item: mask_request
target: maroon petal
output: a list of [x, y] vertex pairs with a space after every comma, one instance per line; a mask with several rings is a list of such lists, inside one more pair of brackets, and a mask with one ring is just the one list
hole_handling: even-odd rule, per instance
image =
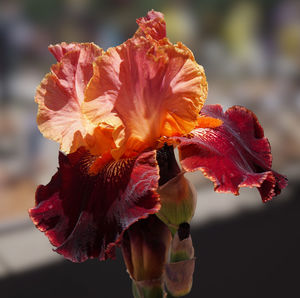
[[132, 224], [138, 220], [158, 211], [160, 207], [159, 199], [156, 190], [158, 186], [159, 173], [155, 152], [153, 151], [143, 153], [134, 159], [125, 159], [108, 163], [97, 175], [92, 176], [87, 173], [92, 162], [91, 157], [84, 149], [80, 148], [77, 152], [67, 155], [59, 154], [59, 169], [48, 185], [38, 187], [36, 194], [36, 207], [29, 211], [31, 218], [37, 227], [46, 234], [52, 244], [57, 247], [56, 251], [74, 262], [82, 262], [89, 258], [97, 258], [103, 260], [109, 257], [114, 258], [114, 248], [119, 242], [124, 231]]
[[264, 202], [270, 200], [273, 196], [278, 195], [287, 184], [287, 179], [283, 176], [271, 170], [272, 158], [269, 142], [264, 136], [263, 130], [254, 113], [243, 107], [237, 106], [233, 106], [224, 113], [220, 105], [208, 105], [202, 109], [201, 114], [212, 117], [221, 119], [223, 123], [220, 127], [212, 129], [210, 128], [200, 128], [196, 129], [191, 132], [191, 137], [187, 138], [181, 137], [176, 139], [180, 142], [179, 148], [181, 163], [185, 170], [190, 171], [201, 170], [205, 176], [214, 182], [215, 191], [220, 192], [231, 192], [237, 195], [240, 187], [257, 187]]

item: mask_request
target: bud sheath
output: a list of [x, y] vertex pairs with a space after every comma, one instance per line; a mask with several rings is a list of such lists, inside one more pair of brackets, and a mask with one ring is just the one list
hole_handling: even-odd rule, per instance
[[174, 234], [177, 230], [180, 224], [186, 222], [190, 222], [194, 214], [196, 206], [196, 192], [192, 184], [185, 178], [183, 173], [181, 173], [176, 176], [163, 185], [159, 187], [158, 192], [160, 196], [161, 202], [161, 208], [157, 214], [158, 217], [166, 224], [167, 224]]

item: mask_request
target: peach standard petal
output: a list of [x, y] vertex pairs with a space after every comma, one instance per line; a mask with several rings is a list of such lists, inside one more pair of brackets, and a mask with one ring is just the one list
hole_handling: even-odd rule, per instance
[[141, 36], [130, 39], [121, 45], [110, 49], [94, 62], [94, 74], [86, 90], [83, 112], [93, 124], [98, 125], [110, 114], [114, 114], [120, 118], [124, 126], [124, 138], [120, 147], [120, 153], [129, 156], [136, 154], [147, 148], [153, 147], [161, 136], [169, 136], [187, 133], [196, 126], [199, 113], [207, 95], [207, 84], [203, 67], [197, 64], [190, 50], [180, 43], [174, 45], [166, 40], [161, 44]]
[[[107, 136], [107, 133], [103, 132], [98, 129], [95, 132], [95, 126], [82, 115], [80, 108], [83, 98], [84, 91], [93, 73], [93, 69], [92, 64], [96, 57], [102, 55], [103, 51], [92, 43], [73, 43], [69, 44], [64, 43], [53, 46], [49, 46], [49, 50], [59, 62], [51, 67], [51, 72], [46, 75], [37, 89], [35, 100], [39, 104], [39, 109], [37, 119], [38, 126], [42, 134], [46, 137], [60, 143], [60, 149], [67, 153], [74, 152], [81, 146], [89, 147], [93, 151], [99, 151], [96, 145], [97, 139]], [[107, 132], [108, 125], [104, 126]], [[107, 139], [111, 140], [111, 136]]]

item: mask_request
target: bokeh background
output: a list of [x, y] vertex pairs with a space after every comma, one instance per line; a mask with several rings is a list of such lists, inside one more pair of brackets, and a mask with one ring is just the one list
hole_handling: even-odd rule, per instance
[[47, 45], [65, 41], [93, 41], [105, 49], [119, 44], [131, 37], [137, 27], [135, 19], [144, 15], [152, 8], [163, 12], [166, 18], [168, 35], [172, 42], [181, 41], [191, 48], [199, 64], [204, 65], [209, 85], [208, 104], [221, 103], [225, 108], [235, 104], [247, 106], [256, 113], [272, 146], [274, 169], [288, 176], [290, 185], [280, 196], [267, 204], [263, 204], [256, 189], [242, 190], [239, 198], [229, 194], [217, 194], [213, 192], [212, 184], [198, 173], [191, 175], [199, 196], [196, 215], [192, 226], [194, 243], [197, 259], [193, 290], [187, 297], [300, 297], [299, 279], [300, 257], [300, 201], [298, 197], [300, 190], [300, 1], [286, 0], [235, 1], [231, 0], [138, 1], [122, 0], [101, 1], [93, 0], [0, 0], [0, 294], [1, 298], [38, 297], [50, 298], [87, 297], [131, 297], [130, 282], [120, 255], [117, 260], [108, 262], [89, 261], [82, 264], [72, 264], [52, 251], [47, 239], [29, 221], [27, 211], [34, 203], [34, 194], [37, 184], [47, 183], [56, 170], [58, 145], [41, 137], [35, 122], [37, 107], [34, 102], [35, 89], [54, 61], [47, 49]]

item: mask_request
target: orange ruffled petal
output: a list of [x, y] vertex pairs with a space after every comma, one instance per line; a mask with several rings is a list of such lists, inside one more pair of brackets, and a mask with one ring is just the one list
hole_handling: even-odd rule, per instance
[[159, 44], [142, 36], [130, 39], [118, 47], [109, 49], [106, 53], [97, 59], [94, 64], [94, 74], [86, 90], [85, 99], [82, 110], [89, 120], [96, 125], [102, 123], [103, 119], [113, 115], [119, 117], [122, 122], [124, 130], [122, 136], [117, 137], [121, 145], [115, 159], [123, 154], [131, 156], [149, 147], [153, 147], [161, 136], [169, 136], [187, 133], [197, 125], [197, 118], [207, 95], [207, 84], [203, 68], [197, 64], [190, 50], [180, 43], [174, 45], [169, 42]]
[[[62, 43], [48, 48], [59, 62], [51, 67], [51, 73], [47, 74], [37, 89], [35, 100], [39, 104], [39, 109], [37, 118], [38, 126], [42, 134], [46, 137], [60, 143], [60, 148], [63, 152], [70, 153], [75, 151], [81, 146], [88, 147], [92, 153], [99, 153], [110, 148], [112, 141], [111, 132], [115, 127], [103, 122], [104, 129], [95, 128], [95, 126], [82, 114], [80, 108], [83, 101], [85, 88], [93, 74], [93, 69], [92, 64], [95, 58], [103, 54], [102, 50], [92, 43], [72, 43], [70, 44]], [[96, 142], [101, 138], [101, 142]]]

